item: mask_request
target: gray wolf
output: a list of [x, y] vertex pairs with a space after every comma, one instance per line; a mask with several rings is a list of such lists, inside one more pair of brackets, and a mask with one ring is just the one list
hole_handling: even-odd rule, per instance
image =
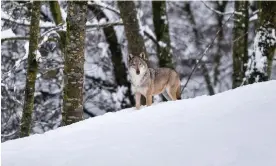
[[129, 54], [128, 59], [128, 68], [130, 79], [135, 95], [136, 108], [139, 109], [140, 107], [140, 99], [142, 94], [146, 99], [146, 105], [149, 106], [152, 104], [152, 97], [161, 93], [167, 98], [165, 91], [168, 95], [170, 100], [174, 100], [181, 99], [181, 92], [180, 79], [178, 74], [175, 70], [168, 68], [156, 68], [158, 69], [149, 68], [146, 61], [146, 55], [142, 52], [139, 56], [135, 55]]

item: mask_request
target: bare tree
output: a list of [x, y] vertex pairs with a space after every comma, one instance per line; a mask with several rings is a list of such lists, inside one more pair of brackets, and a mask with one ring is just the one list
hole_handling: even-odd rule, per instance
[[[111, 59], [114, 66], [114, 72], [115, 78], [117, 85], [122, 86], [128, 87], [128, 90], [126, 96], [130, 99], [131, 105], [134, 105], [134, 99], [132, 95], [131, 94], [131, 85], [129, 81], [127, 79], [127, 72], [126, 67], [123, 61], [123, 56], [122, 51], [119, 45], [117, 37], [113, 26], [108, 26], [103, 28], [103, 31], [105, 35], [107, 41], [109, 45], [109, 49], [110, 49], [112, 55]], [[99, 6], [92, 4], [94, 5], [88, 5], [88, 7], [96, 16], [99, 21], [102, 19], [106, 19], [108, 22], [108, 18], [103, 11]], [[123, 109], [124, 108], [129, 107], [128, 105], [124, 105]]]
[[249, 19], [248, 14], [248, 1], [236, 1], [235, 4], [235, 10], [236, 12], [240, 12], [243, 14], [239, 15], [234, 15], [235, 20], [233, 32], [233, 40], [234, 40], [242, 36], [243, 37], [233, 43], [233, 65], [232, 84], [232, 88], [236, 88], [240, 86], [242, 83], [243, 79], [245, 76], [246, 69], [246, 65], [248, 60], [248, 50], [247, 52], [248, 46], [248, 40], [247, 42], [248, 35], [247, 35]]
[[35, 84], [38, 67], [37, 57], [39, 53], [38, 48], [38, 44], [40, 32], [39, 24], [40, 20], [40, 12], [41, 2], [39, 1], [35, 1], [32, 6], [31, 19], [30, 31], [29, 46], [28, 59], [27, 74], [26, 81], [25, 96], [23, 110], [22, 118], [20, 128], [20, 137], [22, 137], [29, 136], [30, 132], [30, 128], [32, 120], [32, 115], [34, 107], [34, 100]]
[[[218, 47], [216, 55], [214, 57], [214, 81], [213, 81], [216, 86], [219, 81], [220, 72], [219, 68], [221, 65], [221, 60], [222, 56], [226, 53], [223, 52], [223, 48], [225, 45], [225, 41], [223, 40], [224, 36], [224, 33], [222, 29], [219, 33], [218, 40], [217, 38], [218, 43]], [[229, 1], [222, 1], [221, 3], [218, 1], [215, 2], [217, 6], [217, 10], [222, 13], [225, 11], [226, 6], [228, 2]], [[224, 15], [222, 14], [216, 14], [218, 22], [218, 27], [222, 27], [223, 23]]]
[[169, 26], [168, 19], [166, 9], [166, 1], [152, 1], [153, 20], [156, 38], [157, 42], [158, 42], [157, 47], [157, 54], [159, 58], [159, 66], [162, 67], [168, 67], [173, 68], [172, 61], [172, 56], [170, 50], [171, 49], [170, 44]]
[[82, 118], [83, 111], [82, 107], [83, 103], [83, 93], [82, 88], [83, 90], [84, 70], [83, 71], [84, 63], [84, 56], [85, 34], [85, 26], [87, 14], [87, 1], [68, 1], [67, 25], [66, 39], [65, 50], [65, 59], [64, 72], [65, 76], [64, 83], [65, 84], [64, 89], [64, 97], [63, 110], [62, 114], [63, 116], [63, 124], [68, 125], [81, 120]]

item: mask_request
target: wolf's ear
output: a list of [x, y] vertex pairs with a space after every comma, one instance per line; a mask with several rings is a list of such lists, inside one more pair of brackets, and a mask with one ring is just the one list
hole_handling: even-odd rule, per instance
[[139, 55], [142, 59], [146, 60], [146, 56], [144, 52], [143, 52]]
[[129, 59], [132, 59], [134, 56], [131, 54], [129, 54]]

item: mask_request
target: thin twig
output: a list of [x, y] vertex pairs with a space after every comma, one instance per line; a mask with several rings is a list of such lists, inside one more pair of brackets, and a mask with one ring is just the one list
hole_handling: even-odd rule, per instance
[[209, 49], [214, 43], [216, 39], [219, 35], [219, 33], [223, 28], [224, 26], [230, 19], [235, 13], [233, 12], [231, 16], [227, 19], [217, 32], [215, 37], [212, 41], [206, 48], [203, 52], [198, 55], [198, 56], [202, 55], [201, 56], [198, 61], [195, 65], [193, 69], [188, 78], [188, 79], [183, 87], [181, 91], [181, 95], [183, 91], [184, 90], [188, 83], [191, 78], [192, 75], [196, 69], [199, 63], [201, 63], [202, 58], [204, 57]]
[[146, 36], [150, 39], [157, 45], [159, 46], [159, 44], [157, 40], [151, 35], [146, 31], [144, 29], [144, 32], [145, 36]]
[[240, 36], [232, 41], [234, 42], [233, 43], [237, 41], [243, 37], [247, 34], [249, 33], [247, 31], [246, 33], [241, 36]]

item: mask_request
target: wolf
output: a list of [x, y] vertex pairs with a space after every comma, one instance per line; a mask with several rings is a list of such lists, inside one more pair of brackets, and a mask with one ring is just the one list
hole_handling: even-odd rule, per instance
[[[129, 54], [128, 59], [128, 68], [130, 79], [135, 95], [135, 103], [136, 101], [135, 107], [140, 110], [140, 99], [142, 94], [146, 99], [146, 105], [149, 106], [152, 104], [152, 97], [161, 93], [169, 100], [176, 100], [181, 99], [181, 84], [180, 79], [178, 74], [175, 70], [168, 68], [156, 68], [158, 69], [149, 68], [147, 64], [146, 57], [143, 51], [139, 56], [135, 55]], [[168, 95], [167, 97], [166, 92]]]

